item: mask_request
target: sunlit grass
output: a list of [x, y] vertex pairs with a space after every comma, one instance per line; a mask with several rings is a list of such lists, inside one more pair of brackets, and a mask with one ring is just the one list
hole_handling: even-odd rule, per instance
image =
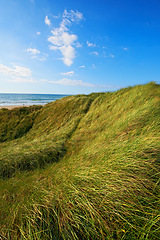
[[14, 140], [10, 139], [0, 144], [1, 156], [1, 165], [0, 212], [1, 236], [8, 239], [119, 239], [159, 239], [160, 228], [159, 201], [159, 151], [160, 147], [159, 140], [159, 100], [160, 92], [159, 85], [151, 84], [122, 89], [114, 93], [84, 95], [68, 97], [49, 104], [39, 110], [31, 129], [21, 137]]

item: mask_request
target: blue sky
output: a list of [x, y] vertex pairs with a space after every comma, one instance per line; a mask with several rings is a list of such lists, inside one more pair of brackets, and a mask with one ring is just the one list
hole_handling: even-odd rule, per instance
[[0, 0], [1, 5], [0, 24], [0, 93], [53, 93], [72, 94], [97, 92], [104, 91], [113, 91], [123, 87], [132, 86], [138, 84], [144, 84], [151, 81], [160, 82], [160, 0], [83, 0], [79, 1], [51, 0]]

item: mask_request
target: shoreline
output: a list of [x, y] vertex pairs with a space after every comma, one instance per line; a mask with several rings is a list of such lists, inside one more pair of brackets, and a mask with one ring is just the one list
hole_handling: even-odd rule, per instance
[[3, 105], [5, 106], [0, 106], [0, 109], [5, 108], [11, 110], [15, 108], [27, 107], [34, 106], [32, 105]]

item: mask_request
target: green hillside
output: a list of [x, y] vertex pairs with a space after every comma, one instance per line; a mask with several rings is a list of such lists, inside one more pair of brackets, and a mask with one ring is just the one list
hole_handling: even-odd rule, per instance
[[70, 96], [48, 104], [43, 107], [37, 106], [19, 108], [11, 110], [0, 109], [0, 238], [9, 240], [22, 239], [32, 240], [49, 239], [60, 240], [85, 239], [104, 240], [125, 239], [129, 240], [136, 239], [159, 239], [160, 231], [160, 190], [159, 186], [160, 146], [160, 86], [152, 82], [151, 83], [122, 89], [116, 92], [100, 93], [85, 95]]

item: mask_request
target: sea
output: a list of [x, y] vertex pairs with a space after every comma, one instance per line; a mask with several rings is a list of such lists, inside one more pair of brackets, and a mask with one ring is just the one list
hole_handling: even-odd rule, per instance
[[4, 93], [0, 93], [0, 108], [1, 106], [18, 105], [16, 106], [23, 105], [44, 105], [51, 102], [64, 97], [68, 96], [70, 95], [60, 94], [22, 94]]

